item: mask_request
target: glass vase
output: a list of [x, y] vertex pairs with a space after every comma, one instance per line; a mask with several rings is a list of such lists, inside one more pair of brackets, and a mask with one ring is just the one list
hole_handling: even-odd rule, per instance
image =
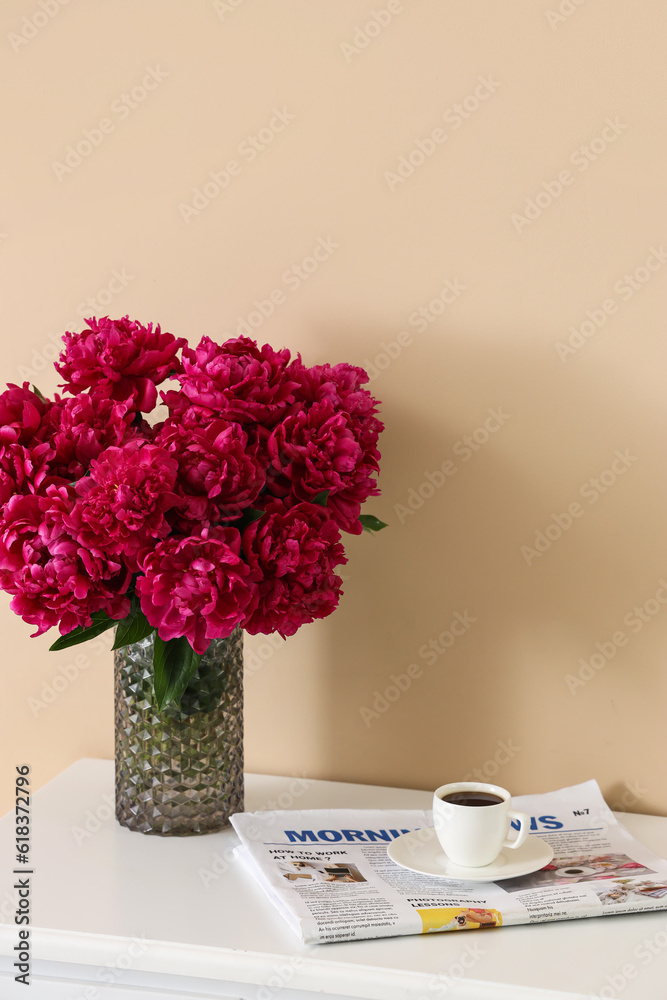
[[202, 657], [197, 671], [185, 691], [178, 707], [171, 704], [156, 715], [153, 697], [153, 636], [115, 651], [115, 766], [116, 816], [120, 824], [134, 831], [161, 836], [183, 836], [215, 832], [226, 825], [231, 814], [243, 809], [243, 632], [238, 628], [229, 638], [214, 640]]

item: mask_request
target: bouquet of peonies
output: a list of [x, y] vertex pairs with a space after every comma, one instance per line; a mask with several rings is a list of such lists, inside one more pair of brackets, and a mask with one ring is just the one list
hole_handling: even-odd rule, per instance
[[[340, 530], [356, 534], [385, 527], [376, 517], [360, 514], [361, 503], [379, 492], [374, 479], [379, 461], [377, 403], [363, 386], [369, 378], [362, 369], [345, 364], [305, 367], [300, 358], [241, 337], [220, 345], [205, 336], [193, 350], [184, 339], [125, 319], [90, 319], [82, 333], [66, 333], [57, 369], [68, 397], [48, 400], [34, 387], [11, 385], [0, 396], [0, 587], [14, 596], [10, 607], [41, 634], [57, 624], [62, 635], [50, 648], [62, 649], [117, 626], [115, 649], [155, 633], [154, 680], [158, 709], [179, 698], [212, 639], [229, 636], [238, 625], [251, 633], [294, 634], [301, 625], [329, 615], [338, 605], [342, 583], [334, 568], [346, 561]], [[157, 384], [172, 378], [178, 386], [160, 394], [169, 414], [153, 426], [143, 417], [158, 405]]]

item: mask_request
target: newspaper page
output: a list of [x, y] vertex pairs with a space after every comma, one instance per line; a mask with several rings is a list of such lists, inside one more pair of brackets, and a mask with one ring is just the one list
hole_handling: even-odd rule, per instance
[[546, 794], [514, 797], [513, 807], [531, 816], [530, 833], [546, 840], [554, 850], [553, 860], [543, 868], [527, 875], [493, 883], [456, 881], [412, 872], [391, 861], [387, 853], [388, 843], [407, 832], [433, 826], [430, 810], [353, 810], [345, 809], [240, 813], [230, 819], [242, 843], [235, 852], [295, 932], [308, 944], [402, 935], [485, 928], [667, 908], [667, 863], [631, 836], [607, 807], [595, 780]]

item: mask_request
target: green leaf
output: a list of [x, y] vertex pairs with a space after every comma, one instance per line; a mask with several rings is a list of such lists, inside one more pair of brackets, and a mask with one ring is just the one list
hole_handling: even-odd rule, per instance
[[199, 666], [201, 655], [194, 652], [186, 638], [181, 637], [165, 642], [156, 635], [155, 639], [153, 663], [154, 669], [154, 692], [158, 712], [172, 702], [178, 704], [189, 681]]
[[32, 391], [33, 391], [35, 395], [37, 395], [40, 400], [45, 403], [48, 402], [46, 398], [38, 388], [33, 384], [32, 387]]
[[265, 512], [257, 509], [251, 508], [246, 508], [243, 513], [244, 521], [245, 525], [251, 523], [259, 519], [264, 516]]
[[112, 619], [103, 611], [92, 613], [93, 624], [88, 627], [83, 627], [79, 626], [57, 639], [50, 647], [50, 651], [58, 651], [94, 638], [117, 624], [116, 620]]
[[319, 493], [313, 498], [309, 501], [314, 504], [318, 504], [322, 506], [326, 506], [330, 490], [327, 489]]
[[365, 515], [361, 514], [359, 518], [360, 522], [362, 525], [363, 530], [372, 533], [379, 531], [388, 526], [387, 524], [381, 521], [373, 515]]
[[72, 486], [76, 485], [76, 483], [82, 479], [90, 476], [91, 474], [90, 470], [88, 470], [78, 479], [76, 479], [72, 481], [70, 481], [69, 485]]
[[115, 641], [112, 650], [121, 648], [131, 643], [137, 642], [147, 637], [154, 631], [154, 627], [150, 625], [142, 611], [140, 605], [139, 600], [133, 596], [130, 614], [124, 619], [118, 623]]

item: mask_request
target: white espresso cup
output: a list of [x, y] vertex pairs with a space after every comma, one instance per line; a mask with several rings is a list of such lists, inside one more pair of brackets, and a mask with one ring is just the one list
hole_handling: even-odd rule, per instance
[[[450, 861], [457, 866], [477, 868], [489, 865], [496, 860], [502, 850], [506, 848], [516, 849], [525, 842], [529, 834], [529, 815], [511, 809], [511, 796], [507, 790], [493, 784], [478, 782], [455, 782], [440, 786], [434, 793], [433, 804], [433, 820], [436, 833], [443, 850]], [[515, 840], [509, 840], [510, 820], [518, 820], [520, 827]], [[473, 793], [477, 793], [477, 800], [487, 800], [490, 804], [474, 804], [475, 797]], [[460, 802], [446, 801], [447, 796], [456, 796]], [[464, 804], [467, 797], [470, 803]]]

